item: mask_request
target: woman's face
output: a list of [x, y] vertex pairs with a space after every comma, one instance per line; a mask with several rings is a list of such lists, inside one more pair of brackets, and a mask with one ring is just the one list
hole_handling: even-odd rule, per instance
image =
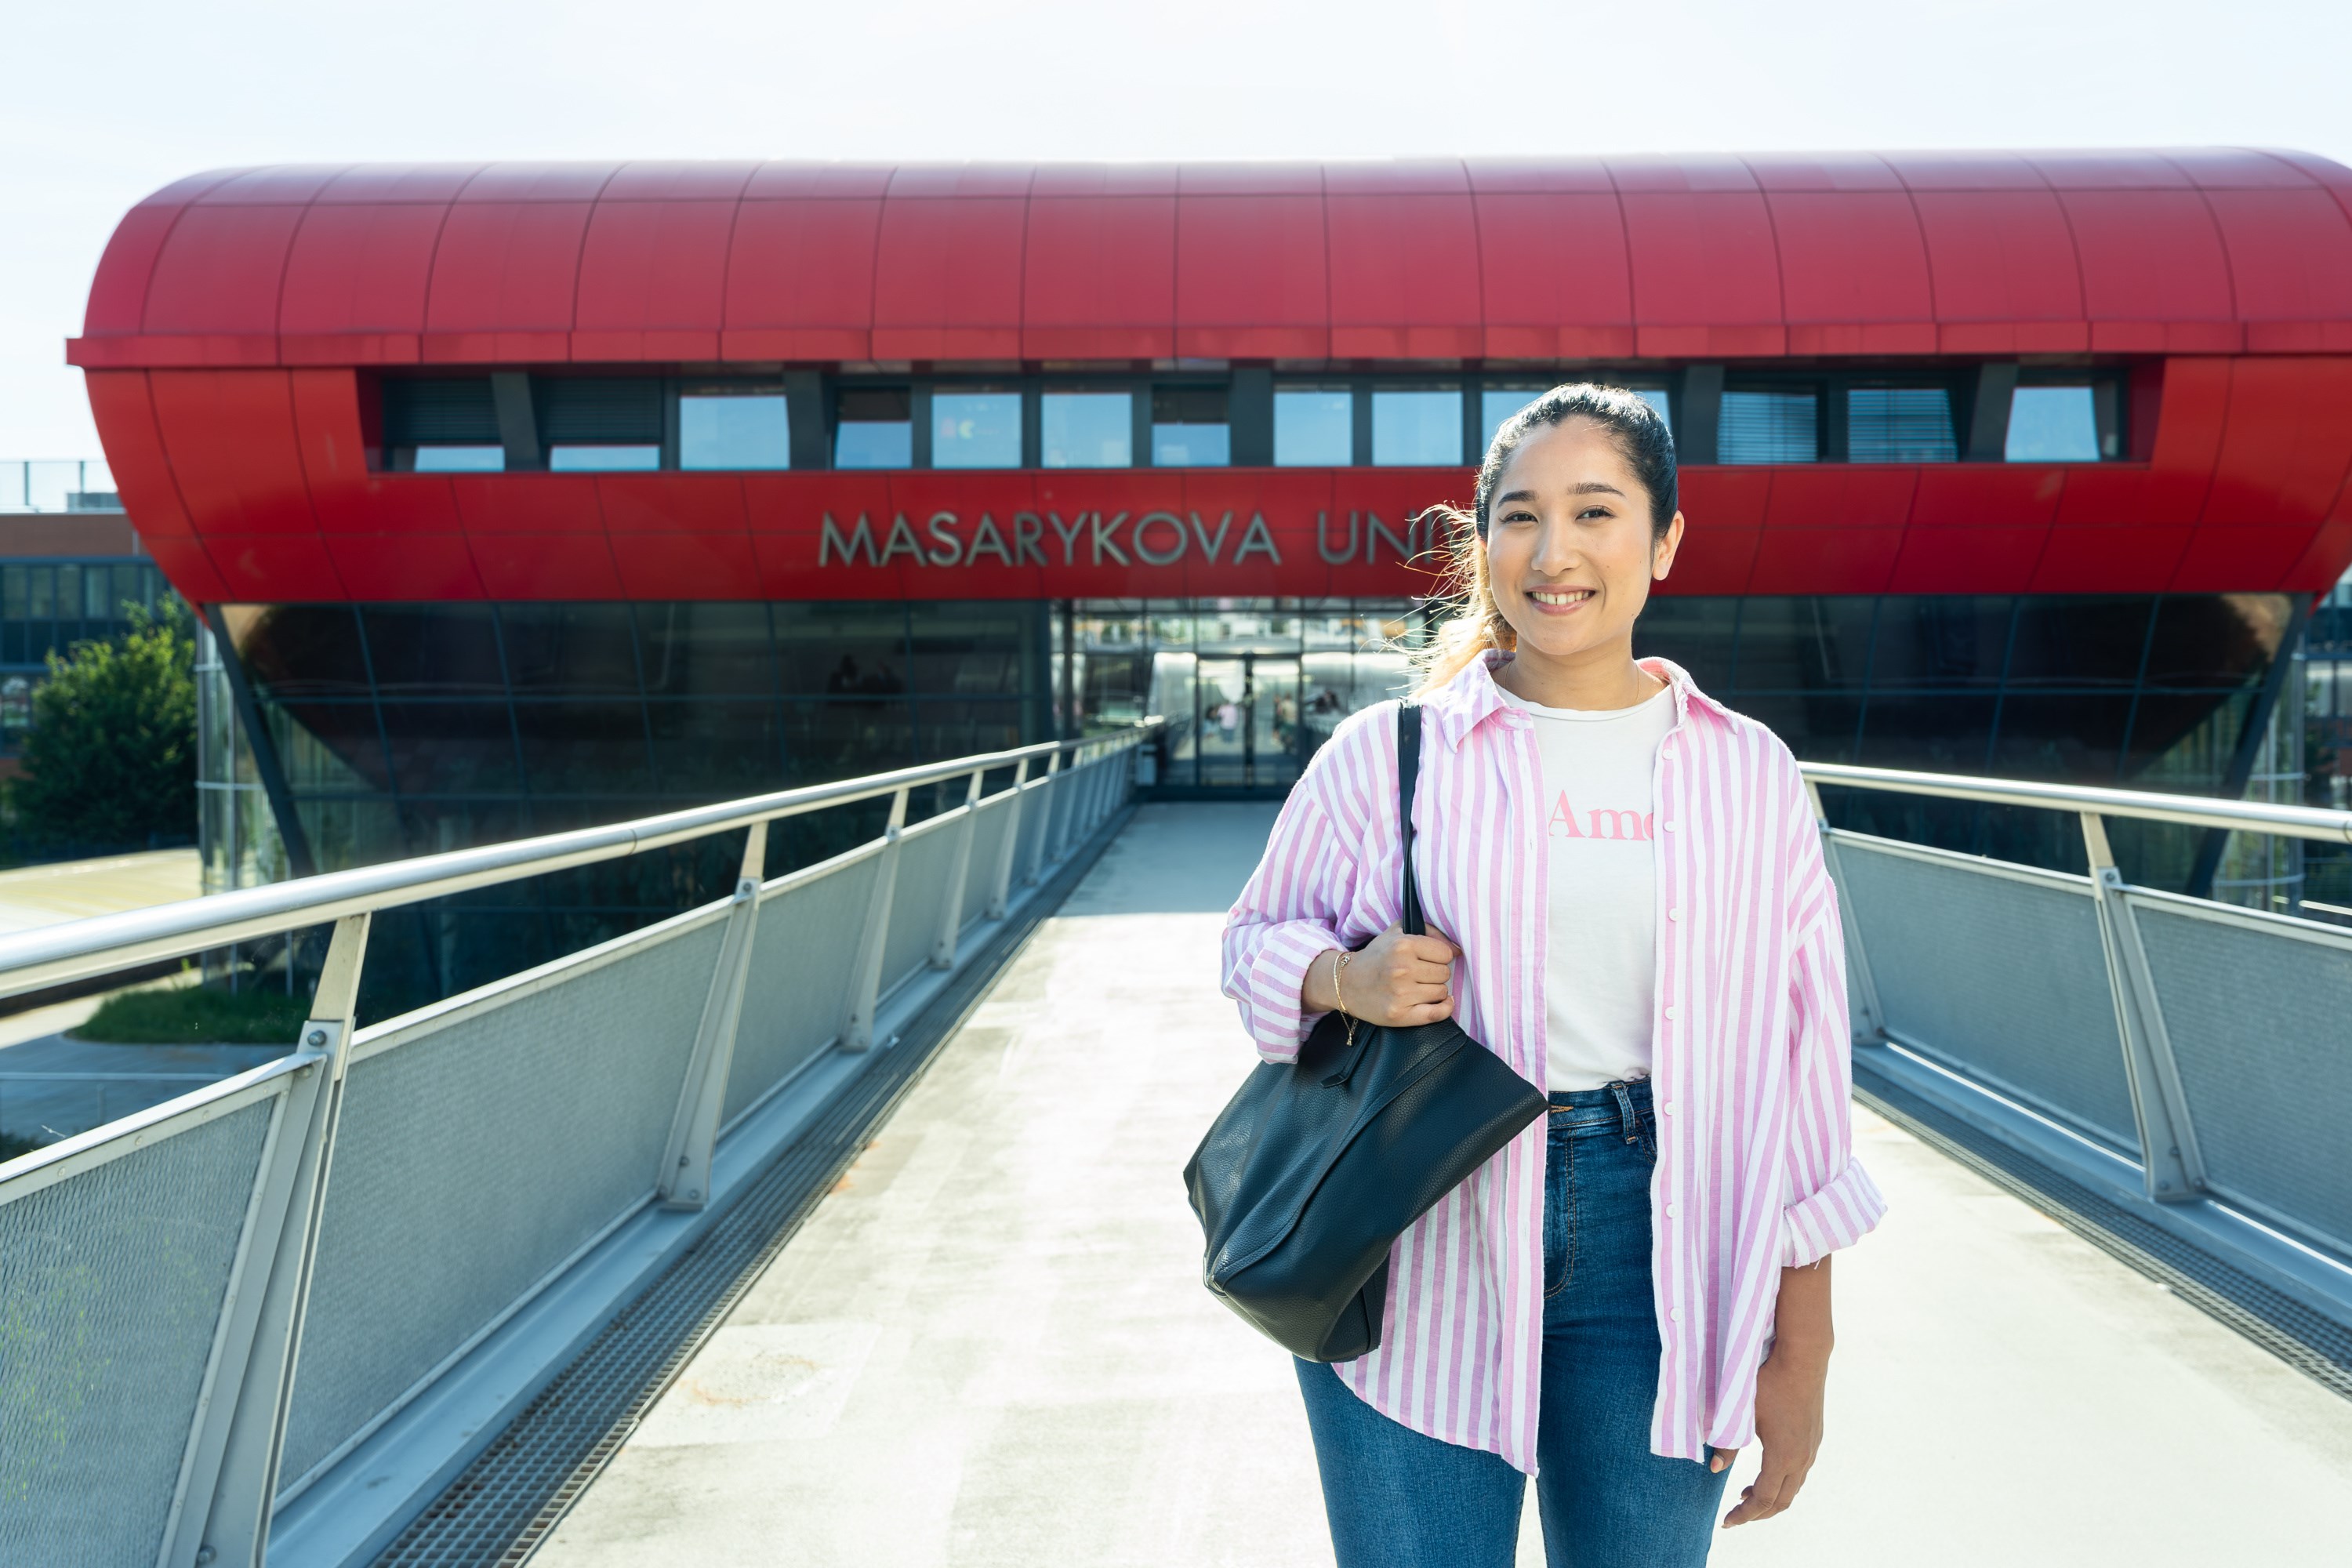
[[1677, 511], [1664, 538], [1653, 542], [1649, 496], [1609, 429], [1590, 419], [1571, 418], [1530, 435], [1517, 447], [1498, 479], [1489, 510], [1488, 573], [1496, 605], [1518, 635], [1521, 649], [1570, 660], [1629, 641], [1633, 626], [1646, 602], [1650, 583], [1667, 576], [1685, 525]]

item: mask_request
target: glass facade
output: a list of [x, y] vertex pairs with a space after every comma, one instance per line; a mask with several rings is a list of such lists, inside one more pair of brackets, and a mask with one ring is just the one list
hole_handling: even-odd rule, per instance
[[[1409, 687], [1429, 611], [1407, 600], [1254, 599], [977, 602], [230, 606], [224, 615], [313, 859], [327, 869], [609, 822], [708, 802], [1164, 716], [1157, 783], [1163, 793], [1279, 795], [1345, 716]], [[2250, 731], [2295, 610], [2285, 595], [1657, 598], [1636, 630], [1638, 649], [1673, 657], [1730, 706], [1768, 724], [1802, 758], [2231, 795], [2273, 767], [2264, 736], [2336, 734], [2335, 689], [2313, 668], [2309, 710]], [[641, 857], [423, 911], [370, 966], [379, 1003], [413, 1005], [537, 962], [552, 932], [612, 934], [722, 893], [732, 874], [724, 845], [688, 855]], [[203, 834], [207, 886], [240, 886], [285, 870], [249, 747], [236, 743], [224, 668], [206, 678]], [[2081, 841], [2071, 818], [1831, 790], [1833, 821], [1893, 837], [2080, 870]], [[2117, 823], [2116, 846], [2135, 881], [2269, 900], [2282, 872], [2200, 833]], [[804, 864], [872, 826], [845, 809], [780, 826], [771, 865]]]
[[1281, 794], [1347, 714], [1405, 690], [1412, 682], [1408, 653], [1422, 626], [1420, 612], [1407, 601], [1254, 598], [1250, 599], [1078, 601], [1056, 632], [1057, 688], [1076, 693], [1080, 724], [1087, 731], [1125, 727], [1153, 714], [1168, 721], [1160, 749], [1160, 785], [1164, 791]]
[[1855, 386], [1847, 390], [1849, 460], [1857, 463], [1911, 463], [1957, 461], [1958, 449], [1949, 394], [1946, 387]]
[[940, 392], [932, 396], [932, 467], [943, 469], [1013, 468], [1022, 466], [1021, 395], [1014, 391]]
[[1375, 466], [1449, 466], [1462, 462], [1462, 394], [1456, 388], [1407, 388], [1374, 391], [1371, 401], [1372, 461]]
[[1353, 462], [1353, 395], [1346, 386], [1277, 385], [1274, 397], [1274, 459], [1276, 466], [1318, 467], [1346, 466]]
[[1718, 438], [1719, 460], [1726, 464], [1773, 464], [1817, 461], [1819, 455], [1818, 399], [1812, 391], [1727, 390], [1722, 396]]
[[[315, 862], [329, 870], [600, 824], [929, 760], [1013, 747], [1053, 733], [1046, 605], [1039, 603], [424, 605], [226, 606], [224, 616]], [[441, 933], [441, 917], [457, 910], [462, 935], [419, 945], [391, 921], [393, 948], [370, 950], [372, 995], [409, 1005], [536, 963], [552, 931], [613, 934], [723, 893], [733, 876], [719, 845], [682, 857], [646, 856], [463, 900], [417, 918]], [[203, 833], [206, 886], [226, 889], [284, 874], [249, 744], [235, 743], [227, 670], [206, 680]], [[851, 842], [869, 826], [850, 808], [782, 824], [772, 837], [772, 866], [799, 864]]]
[[1045, 468], [1126, 468], [1132, 464], [1133, 431], [1133, 395], [1128, 392], [1048, 392], [1041, 397], [1041, 463]]
[[109, 640], [130, 630], [129, 605], [152, 614], [170, 591], [159, 569], [150, 561], [121, 559], [64, 560], [46, 559], [0, 563], [0, 757], [17, 753], [31, 721], [32, 693], [47, 678], [47, 659], [51, 653], [64, 654], [75, 642]]
[[906, 388], [846, 388], [839, 395], [834, 453], [834, 467], [842, 469], [883, 469], [909, 468], [912, 462], [911, 393]]
[[1227, 467], [1231, 460], [1231, 441], [1226, 389], [1222, 387], [1160, 387], [1152, 394], [1152, 464], [1159, 467]]
[[684, 394], [678, 400], [679, 468], [689, 470], [772, 470], [790, 468], [789, 405], [784, 395], [720, 395]]
[[2098, 461], [2100, 440], [2090, 384], [2021, 386], [2014, 391], [2004, 455], [2008, 461]]

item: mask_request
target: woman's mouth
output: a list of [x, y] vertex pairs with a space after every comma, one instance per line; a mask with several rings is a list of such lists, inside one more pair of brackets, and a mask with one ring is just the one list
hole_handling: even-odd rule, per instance
[[1529, 590], [1528, 597], [1548, 613], [1560, 614], [1573, 612], [1593, 596], [1593, 590], [1582, 588]]

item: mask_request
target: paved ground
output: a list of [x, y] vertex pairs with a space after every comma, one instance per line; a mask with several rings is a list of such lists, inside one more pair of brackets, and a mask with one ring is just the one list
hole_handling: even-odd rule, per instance
[[[208, 1081], [284, 1053], [280, 1050], [233, 1047], [154, 1047], [93, 1045], [64, 1039], [63, 1033], [85, 1021], [105, 998], [98, 994], [0, 1016], [0, 1135], [47, 1142], [191, 1090]], [[47, 864], [0, 871], [0, 934], [195, 897], [200, 894], [197, 852], [184, 848]]]
[[0, 872], [0, 933], [196, 897], [200, 894], [198, 852], [191, 847], [32, 866]]
[[[1197, 1286], [1198, 1239], [1178, 1178], [1193, 1142], [1252, 1060], [1213, 980], [1220, 915], [1262, 843], [1271, 808], [1175, 805], [1147, 809], [998, 985], [903, 1107], [537, 1558], [542, 1568], [619, 1568], [622, 1564], [1307, 1564], [1330, 1562], [1303, 1417], [1286, 1359], [1234, 1321]], [[1827, 1448], [1797, 1511], [1724, 1536], [1714, 1561], [1728, 1564], [2272, 1564], [2343, 1563], [2352, 1498], [2352, 1407], [2011, 1198], [1864, 1112], [1865, 1155], [1895, 1207], [1883, 1231], [1837, 1262], [1840, 1329]], [[1520, 1561], [1543, 1561], [1530, 1534]]]

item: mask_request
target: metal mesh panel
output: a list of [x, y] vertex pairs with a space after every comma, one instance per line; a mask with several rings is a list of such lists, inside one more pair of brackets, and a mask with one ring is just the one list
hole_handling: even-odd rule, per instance
[[1841, 861], [1886, 1026], [1892, 1035], [2125, 1151], [2137, 1151], [2137, 1140], [2095, 907], [2086, 881], [2081, 892], [1957, 865], [1934, 863], [1842, 839]]
[[281, 1475], [296, 1480], [511, 1304], [565, 1258], [651, 1191], [723, 935], [723, 924], [714, 923], [627, 950], [383, 1053], [354, 1060], [348, 1077]]
[[1033, 789], [1024, 796], [1013, 869], [1013, 884], [1018, 887], [1034, 862], [1041, 835], [1046, 831], [1061, 784], [1057, 774], [1054, 782]]
[[2135, 900], [2144, 945], [2207, 1175], [2214, 1190], [2315, 1231], [2345, 1251], [2352, 1251], [2352, 1166], [2342, 1154], [2352, 1121], [2352, 1050], [2347, 1050], [2347, 1019], [2352, 1019], [2352, 952], [2336, 943], [2261, 930]]
[[274, 1102], [266, 1099], [0, 1206], [0, 1563], [151, 1566], [156, 1560]]
[[984, 917], [994, 889], [994, 879], [1009, 816], [1012, 797], [1008, 795], [982, 804], [975, 817], [973, 847], [963, 894], [961, 924], [966, 931]]
[[879, 859], [871, 857], [763, 902], [754, 939], [721, 1121], [730, 1121], [837, 1035], [847, 1014], [852, 969], [872, 893]]
[[942, 826], [918, 838], [904, 839], [900, 846], [880, 977], [880, 990], [884, 994], [927, 964], [940, 930], [949, 879], [962, 838], [960, 826]]

